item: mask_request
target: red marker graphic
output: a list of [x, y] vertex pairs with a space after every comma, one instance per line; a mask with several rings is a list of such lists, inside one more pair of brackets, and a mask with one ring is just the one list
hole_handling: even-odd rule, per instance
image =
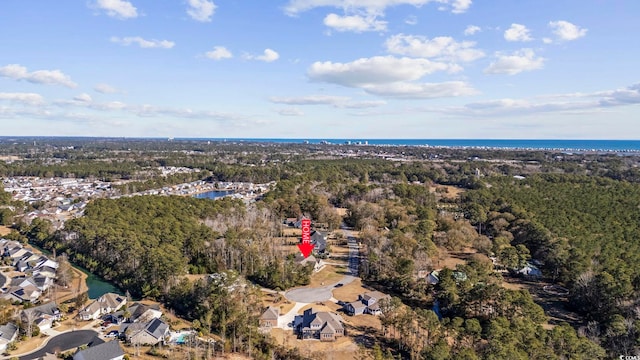
[[311, 238], [310, 231], [311, 233], [311, 219], [301, 219], [302, 238], [302, 242], [298, 246], [303, 256], [306, 258], [310, 255], [314, 247], [310, 242]]

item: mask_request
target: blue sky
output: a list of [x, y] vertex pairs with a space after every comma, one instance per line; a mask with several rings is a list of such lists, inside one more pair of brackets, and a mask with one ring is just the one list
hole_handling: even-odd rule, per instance
[[7, 0], [0, 2], [0, 135], [30, 135], [158, 137], [371, 138], [483, 138], [640, 139], [640, 36], [640, 2], [620, 0], [290, 0], [249, 1], [231, 0], [85, 0], [81, 1]]

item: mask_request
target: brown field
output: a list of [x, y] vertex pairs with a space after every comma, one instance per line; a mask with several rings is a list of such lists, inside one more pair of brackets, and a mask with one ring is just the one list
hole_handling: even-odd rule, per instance
[[336, 212], [337, 210], [338, 215], [342, 216], [340, 217], [345, 217], [347, 214], [347, 208], [335, 208]]
[[458, 197], [460, 194], [464, 192], [464, 189], [449, 185], [439, 185], [435, 186], [430, 186], [428, 190], [432, 193], [436, 193], [436, 189], [439, 188], [443, 188], [447, 189], [447, 192], [441, 192], [436, 194], [438, 194], [443, 198], [453, 199]]
[[3, 236], [8, 235], [11, 231], [11, 229], [5, 226], [0, 226], [0, 236]]
[[297, 237], [301, 236], [301, 229], [297, 229], [297, 228], [283, 226], [282, 231], [282, 235], [285, 237]]
[[455, 269], [457, 265], [464, 265], [471, 257], [473, 255], [477, 253], [478, 250], [468, 247], [456, 252], [453, 251], [449, 252], [444, 249], [439, 249], [441, 254], [446, 256], [434, 259], [433, 263], [436, 269], [447, 268], [451, 269]]
[[361, 279], [358, 278], [352, 282], [342, 287], [333, 290], [333, 294], [334, 298], [347, 302], [355, 301], [358, 299], [358, 295], [371, 290], [362, 287]]
[[310, 358], [317, 359], [348, 360], [352, 360], [359, 359], [358, 354], [358, 347], [351, 336], [340, 338], [334, 342], [321, 342], [317, 340], [298, 340], [292, 331], [285, 331], [281, 329], [272, 329], [271, 334], [274, 339], [279, 343], [291, 348], [298, 348], [301, 354]]
[[293, 307], [296, 303], [288, 301], [282, 294], [276, 294], [263, 292], [262, 302], [265, 308], [270, 306], [273, 307], [278, 307], [280, 310], [280, 314], [285, 314], [289, 312]]
[[205, 278], [209, 274], [187, 274], [182, 276], [192, 282]]
[[311, 276], [310, 287], [318, 287], [330, 284], [338, 281], [344, 276], [343, 272], [346, 270], [344, 268], [340, 268], [332, 265], [326, 265], [321, 271], [315, 273]]

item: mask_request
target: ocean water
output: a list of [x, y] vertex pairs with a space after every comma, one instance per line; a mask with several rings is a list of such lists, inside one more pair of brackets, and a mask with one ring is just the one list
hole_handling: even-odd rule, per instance
[[232, 142], [290, 143], [302, 143], [319, 144], [323, 143], [338, 144], [359, 144], [397, 146], [418, 146], [464, 148], [485, 148], [508, 149], [547, 149], [583, 151], [605, 151], [620, 152], [631, 151], [635, 152], [640, 151], [640, 140], [573, 140], [551, 139], [438, 139], [306, 139], [284, 138], [212, 138], [210, 139], [188, 139], [192, 140], [202, 140]]

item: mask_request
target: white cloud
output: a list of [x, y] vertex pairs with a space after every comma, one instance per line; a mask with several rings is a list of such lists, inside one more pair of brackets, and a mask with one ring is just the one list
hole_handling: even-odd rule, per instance
[[561, 21], [553, 21], [549, 22], [549, 27], [553, 29], [553, 33], [556, 35], [558, 41], [572, 41], [585, 36], [588, 30], [589, 29], [582, 28], [569, 22], [560, 20]]
[[530, 31], [525, 25], [513, 23], [509, 29], [504, 32], [504, 37], [507, 41], [516, 42], [526, 42], [534, 39], [530, 36]]
[[205, 53], [206, 57], [213, 60], [217, 60], [228, 59], [233, 57], [233, 54], [228, 49], [223, 46], [215, 46], [213, 50]]
[[355, 32], [357, 33], [371, 31], [385, 31], [387, 28], [387, 22], [385, 21], [377, 20], [377, 16], [371, 15], [364, 16], [358, 15], [349, 15], [341, 16], [330, 12], [324, 19], [324, 25], [340, 32], [349, 31]]
[[40, 94], [32, 93], [12, 93], [0, 92], [0, 101], [5, 101], [22, 103], [32, 105], [37, 105], [43, 103], [43, 98]]
[[97, 84], [94, 88], [95, 91], [100, 93], [107, 94], [112, 94], [121, 92], [121, 91], [114, 87], [107, 84], [101, 83], [102, 84]]
[[271, 49], [268, 48], [264, 50], [263, 55], [256, 55], [246, 54], [245, 53], [244, 58], [248, 60], [257, 60], [267, 62], [271, 62], [276, 61], [280, 57], [278, 53], [275, 51]]
[[308, 72], [309, 78], [314, 81], [319, 81], [362, 89], [369, 94], [386, 97], [403, 98], [431, 98], [468, 95], [477, 93], [471, 86], [464, 82], [456, 81], [440, 83], [420, 83], [414, 82], [425, 76], [438, 71], [458, 71], [460, 66], [439, 62], [434, 62], [424, 58], [398, 58], [391, 56], [379, 57], [364, 58], [348, 63], [319, 62], [313, 63]]
[[468, 25], [464, 31], [464, 35], [469, 36], [473, 35], [483, 30], [478, 26], [474, 25]]
[[350, 101], [343, 103], [334, 105], [336, 106], [334, 107], [341, 108], [354, 109], [358, 109], [373, 108], [385, 105], [387, 101], [377, 100], [370, 100], [368, 101]]
[[432, 2], [448, 5], [453, 13], [463, 13], [471, 6], [472, 0], [290, 0], [284, 9], [287, 14], [291, 16], [320, 7], [330, 7], [342, 9], [346, 11], [363, 11], [369, 14], [383, 14], [386, 8], [395, 6], [408, 5], [419, 7]]
[[457, 14], [463, 13], [466, 12], [471, 5], [472, 4], [472, 0], [453, 0], [452, 3], [452, 13]]
[[133, 6], [131, 2], [124, 0], [97, 0], [94, 6], [106, 12], [108, 16], [117, 18], [121, 19], [136, 18], [138, 15], [136, 7]]
[[459, 81], [449, 81], [451, 82], [433, 83], [421, 83], [399, 82], [387, 84], [368, 86], [364, 89], [369, 93], [376, 95], [387, 97], [411, 99], [425, 99], [474, 95], [478, 93], [472, 86], [465, 82]]
[[623, 105], [640, 104], [640, 83], [638, 83], [623, 89], [619, 89], [610, 91], [595, 93], [594, 96], [601, 96], [600, 105], [605, 106], [614, 106]]
[[417, 80], [426, 75], [439, 71], [456, 70], [456, 68], [450, 64], [439, 62], [435, 62], [425, 59], [408, 58], [408, 57], [399, 58], [392, 56], [377, 56], [370, 58], [362, 58], [349, 63], [336, 63], [328, 61], [324, 62], [316, 62], [312, 64], [308, 71], [308, 75], [311, 80], [332, 83], [350, 87], [359, 87], [370, 84], [382, 84], [403, 81], [410, 81]]
[[454, 39], [450, 37], [438, 37], [431, 39], [425, 37], [400, 34], [389, 37], [385, 43], [388, 52], [395, 54], [417, 57], [432, 58], [447, 61], [455, 61], [470, 62], [476, 60], [485, 56], [484, 52], [474, 48], [476, 42], [466, 41], [458, 42]]
[[165, 40], [158, 40], [154, 39], [150, 40], [147, 40], [141, 37], [128, 37], [120, 38], [115, 36], [110, 38], [111, 42], [120, 44], [124, 46], [128, 46], [133, 44], [137, 44], [140, 48], [155, 48], [170, 49], [174, 47], [175, 43], [171, 41]]
[[80, 102], [86, 103], [90, 103], [94, 101], [93, 100], [92, 98], [89, 94], [83, 93], [74, 97], [73, 100]]
[[188, 5], [187, 14], [193, 19], [197, 21], [204, 22], [210, 22], [213, 15], [217, 6], [215, 5], [213, 1], [203, 0], [188, 0]]
[[72, 88], [76, 87], [78, 85], [71, 80], [69, 76], [64, 74], [59, 70], [40, 70], [29, 73], [26, 67], [16, 64], [11, 64], [0, 68], [0, 77], [5, 77], [17, 80], [24, 80], [32, 83], [41, 84], [61, 85]]
[[274, 103], [284, 104], [291, 105], [332, 105], [348, 101], [350, 99], [347, 97], [334, 96], [324, 95], [308, 95], [310, 96], [294, 97], [271, 97], [269, 100]]
[[623, 89], [586, 93], [556, 94], [537, 97], [533, 99], [517, 99], [505, 98], [471, 103], [458, 107], [430, 108], [425, 111], [465, 116], [498, 116], [521, 115], [552, 112], [570, 114], [588, 112], [598, 112], [608, 108], [621, 106], [636, 105], [640, 104], [640, 84], [635, 84]]
[[545, 37], [545, 38], [542, 39], [543, 43], [546, 44], [550, 44], [554, 41], [550, 38]]
[[414, 25], [418, 24], [418, 20], [416, 16], [414, 15], [410, 15], [405, 19], [405, 23], [409, 25]]
[[304, 114], [304, 112], [299, 109], [295, 108], [286, 108], [282, 109], [276, 109], [275, 111], [279, 114], [283, 116], [303, 116]]
[[92, 109], [106, 111], [123, 110], [128, 108], [127, 104], [124, 103], [119, 101], [109, 101], [111, 102], [101, 103], [94, 103], [90, 106]]
[[521, 49], [510, 54], [500, 53], [501, 52], [496, 53], [497, 60], [492, 63], [483, 71], [488, 74], [503, 74], [514, 75], [526, 71], [530, 71], [540, 69], [543, 67], [545, 59], [541, 57], [537, 57], [532, 49]]
[[348, 97], [324, 95], [308, 95], [310, 96], [292, 97], [273, 97], [268, 100], [274, 103], [290, 105], [329, 105], [338, 108], [342, 108], [357, 109], [377, 107], [386, 104], [386, 102], [381, 100], [369, 101], [355, 101]]

